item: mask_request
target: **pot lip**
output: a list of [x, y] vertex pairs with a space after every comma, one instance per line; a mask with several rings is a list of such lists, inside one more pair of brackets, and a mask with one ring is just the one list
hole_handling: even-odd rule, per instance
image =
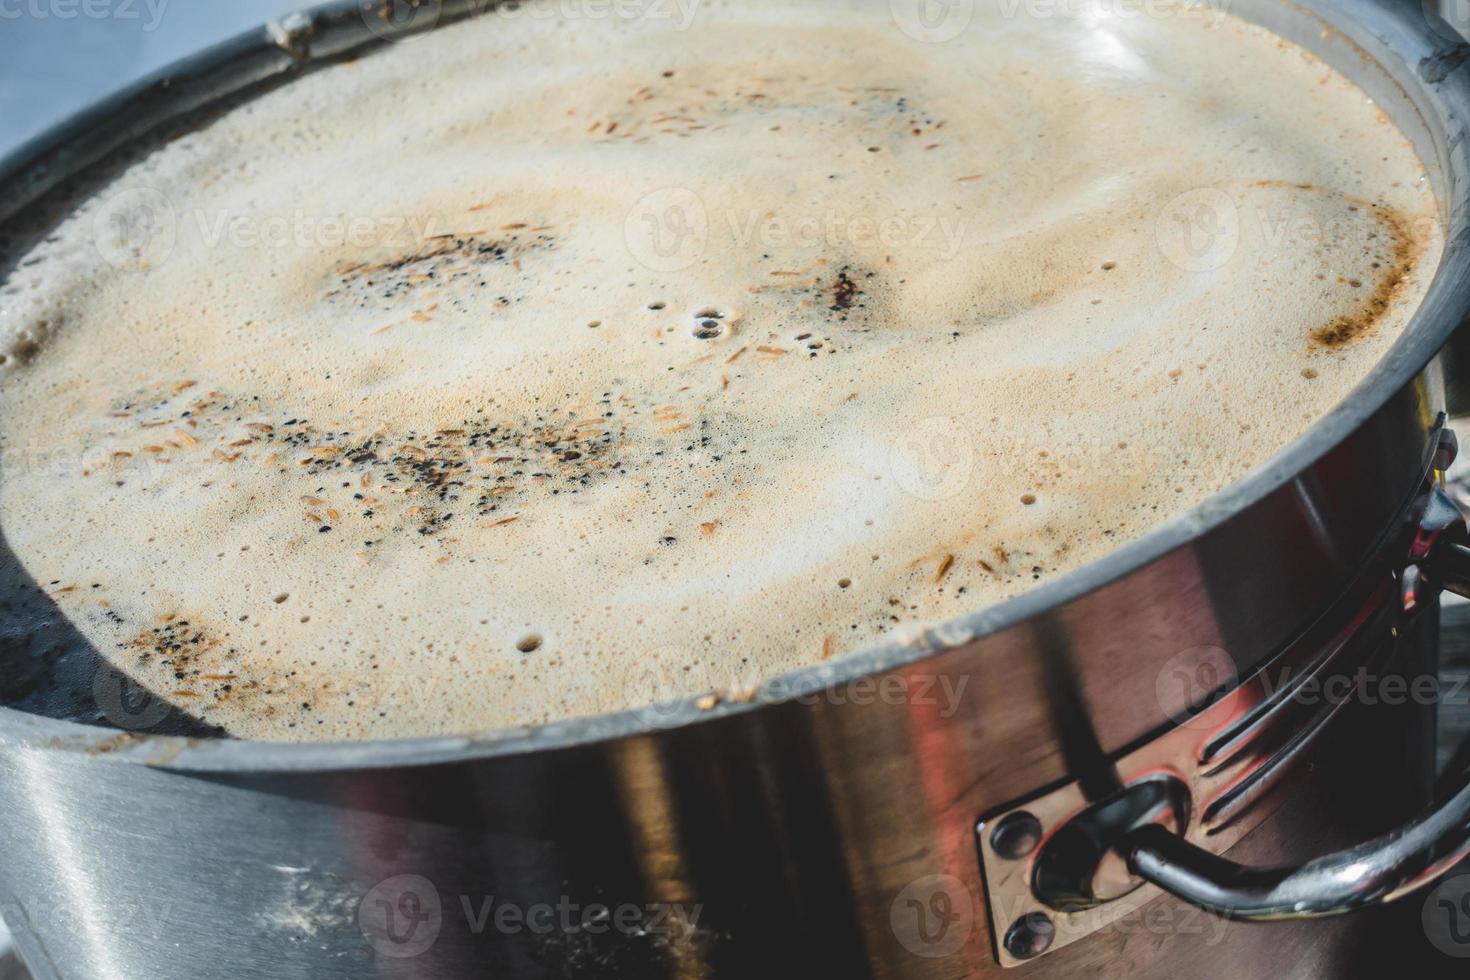
[[[279, 742], [138, 734], [44, 717], [0, 705], [0, 747], [60, 751], [181, 771], [253, 773], [315, 772], [433, 765], [568, 749], [716, 723], [795, 701], [849, 681], [916, 666], [945, 649], [997, 633], [1069, 603], [1170, 556], [1292, 481], [1345, 439], [1418, 376], [1441, 350], [1470, 306], [1470, 142], [1461, 138], [1470, 112], [1470, 70], [1453, 71], [1470, 53], [1470, 45], [1449, 40], [1450, 29], [1419, 4], [1389, 5], [1373, 0], [1282, 0], [1281, 14], [1313, 22], [1324, 31], [1346, 35], [1366, 59], [1402, 86], [1404, 76], [1382, 66], [1356, 42], [1366, 36], [1402, 59], [1420, 97], [1410, 100], [1449, 134], [1441, 151], [1446, 170], [1440, 203], [1446, 225], [1445, 248], [1428, 291], [1399, 339], [1346, 398], [1270, 459], [1207, 500], [1100, 558], [1014, 598], [931, 627], [912, 643], [887, 642], [824, 663], [768, 677], [754, 701], [699, 708], [696, 697], [614, 713], [466, 735], [346, 742]], [[63, 152], [102, 121], [122, 113], [143, 95], [243, 56], [284, 52], [297, 64], [312, 57], [300, 51], [296, 31], [371, 15], [372, 0], [338, 0], [243, 34], [183, 60], [86, 109], [0, 159], [0, 190], [21, 179], [50, 154]], [[432, 27], [496, 7], [487, 0], [427, 0], [444, 13]], [[363, 33], [354, 49], [385, 40]]]

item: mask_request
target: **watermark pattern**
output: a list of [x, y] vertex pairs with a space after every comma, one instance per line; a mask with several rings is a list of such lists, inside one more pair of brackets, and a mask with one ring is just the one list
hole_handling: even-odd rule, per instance
[[169, 718], [172, 708], [167, 702], [157, 697], [145, 687], [110, 665], [104, 664], [96, 670], [93, 680], [93, 697], [99, 711], [106, 722], [119, 729], [132, 732], [145, 732], [156, 727]]
[[[22, 937], [57, 923], [75, 923], [79, 913], [75, 903], [63, 897], [50, 899], [27, 897], [21, 901], [0, 903], [0, 923], [13, 936]], [[109, 921], [124, 935], [145, 936], [154, 941], [160, 941], [179, 927], [173, 916], [174, 906], [167, 903], [138, 903], [111, 901], [108, 906]]]
[[1156, 695], [1158, 703], [1172, 721], [1183, 727], [1204, 727], [1213, 720], [1204, 714], [1204, 710], [1217, 701], [1221, 695], [1237, 688], [1238, 674], [1233, 658], [1222, 648], [1214, 645], [1199, 645], [1179, 652], [1167, 660], [1156, 676]]
[[1422, 925], [1431, 944], [1442, 953], [1451, 957], [1463, 959], [1470, 958], [1470, 873], [1462, 873], [1441, 881], [1426, 897], [1421, 912]]
[[108, 264], [122, 269], [145, 269], [160, 265], [168, 260], [177, 244], [178, 232], [178, 217], [168, 197], [156, 189], [145, 187], [134, 187], [118, 191], [102, 202], [93, 222], [94, 240], [99, 253]]
[[652, 271], [670, 273], [687, 269], [703, 258], [709, 243], [709, 216], [702, 197], [687, 188], [671, 187], [653, 191], [643, 196], [627, 214], [624, 225], [624, 238], [631, 255], [641, 264]]
[[396, 959], [413, 958], [429, 950], [437, 939], [443, 924], [443, 910], [439, 892], [427, 878], [413, 874], [402, 874], [378, 883], [363, 897], [357, 912], [358, 927], [371, 947], [381, 955]]
[[658, 664], [679, 661], [667, 659], [662, 655], [648, 656], [644, 664], [625, 683], [625, 692], [633, 696], [628, 700], [640, 706], [633, 710], [643, 724], [657, 725], [674, 717], [681, 709], [689, 692], [679, 685], [671, 672], [661, 669]]
[[101, 258], [116, 269], [142, 271], [167, 264], [182, 240], [210, 250], [334, 250], [413, 249], [452, 229], [452, 222], [435, 214], [356, 215], [341, 213], [315, 214], [298, 208], [290, 213], [261, 215], [202, 209], [179, 211], [164, 193], [144, 186], [119, 190], [101, 204], [93, 220], [94, 243]]
[[437, 25], [442, 15], [443, 0], [359, 0], [359, 8], [363, 22], [374, 35], [386, 40], [395, 40], [401, 37], [431, 29]]
[[79, 473], [84, 476], [104, 474], [115, 482], [151, 484], [162, 478], [165, 471], [151, 453], [136, 453], [124, 442], [99, 442], [80, 448], [49, 445], [11, 445], [0, 448], [0, 470], [13, 476], [72, 478]]
[[1094, 21], [1167, 20], [1202, 20], [1210, 27], [1216, 26], [1228, 7], [1229, 0], [994, 0], [995, 6], [1002, 17], [1008, 20], [1027, 19], [1033, 20], [1086, 19]]
[[385, 958], [407, 960], [428, 953], [448, 929], [474, 937], [488, 934], [506, 937], [588, 936], [616, 936], [653, 941], [665, 948], [677, 948], [696, 939], [704, 906], [694, 903], [579, 901], [565, 894], [552, 901], [524, 902], [489, 894], [442, 895], [433, 882], [419, 874], [399, 874], [376, 884], [362, 897], [356, 916], [359, 929], [370, 947]]
[[955, 418], [946, 416], [934, 416], [924, 419], [896, 439], [889, 451], [889, 470], [903, 492], [922, 500], [936, 502], [954, 497], [965, 491], [969, 484], [977, 461], [975, 443], [968, 429]]
[[[971, 676], [920, 672], [859, 677], [813, 687], [809, 681], [800, 686], [782, 677], [767, 679], [755, 674], [733, 678], [713, 690], [708, 687], [692, 691], [688, 674], [658, 669], [657, 662], [677, 662], [673, 657], [650, 657], [648, 665], [623, 682], [623, 694], [634, 715], [645, 725], [659, 725], [695, 708], [712, 707], [718, 703], [761, 704], [793, 703], [804, 706], [853, 707], [888, 706], [909, 710], [922, 708], [926, 715], [945, 720], [963, 711]], [[92, 685], [93, 699], [102, 718], [115, 728], [140, 734], [154, 730], [172, 718], [173, 703], [130, 677], [125, 670], [103, 661], [95, 670]], [[422, 699], [424, 678], [410, 671], [398, 672], [378, 671], [372, 680], [373, 698], [384, 703]], [[211, 703], [195, 701], [187, 706], [207, 718]], [[516, 705], [518, 710], [529, 714], [535, 705], [528, 701]]]
[[[1309, 667], [1284, 666], [1255, 673], [1247, 681], [1257, 699], [1272, 701], [1284, 695], [1293, 704], [1305, 707], [1339, 706], [1351, 703], [1368, 706], [1470, 707], [1470, 679], [1444, 679], [1434, 673], [1409, 676], [1397, 673], [1379, 673], [1360, 665], [1355, 670], [1313, 673]], [[1222, 699], [1231, 697], [1239, 691], [1233, 659], [1222, 649], [1206, 645], [1188, 649], [1170, 658], [1156, 676], [1157, 702], [1171, 720], [1182, 727], [1200, 727], [1218, 723], [1217, 714], [1205, 710]]]
[[882, 217], [862, 212], [851, 213], [832, 208], [786, 215], [754, 208], [715, 210], [696, 192], [686, 187], [666, 187], [646, 194], [629, 210], [624, 223], [624, 238], [630, 254], [638, 263], [654, 272], [669, 273], [686, 270], [704, 258], [718, 240], [745, 254], [777, 249], [800, 249], [824, 254], [832, 251], [885, 249], [890, 252], [926, 253], [941, 261], [953, 260], [963, 245], [964, 221], [946, 216], [919, 214], [890, 214]]
[[[1386, 237], [1425, 241], [1434, 235], [1437, 221], [1432, 215], [1407, 215], [1378, 211], [1364, 202], [1325, 196], [1309, 185], [1257, 184], [1236, 189], [1234, 194], [1217, 185], [1194, 188], [1172, 197], [1154, 216], [1154, 241], [1160, 255], [1178, 269], [1192, 273], [1211, 273], [1241, 259], [1265, 263], [1284, 253], [1340, 248], [1346, 243], [1360, 241], [1365, 248]], [[1275, 192], [1286, 192], [1288, 198], [1261, 197]], [[1324, 256], [1323, 272], [1330, 269]]]
[[1235, 255], [1240, 243], [1240, 216], [1234, 201], [1229, 194], [1211, 186], [1185, 192], [1173, 198], [1158, 215], [1155, 226], [1155, 237], [1160, 253], [1175, 266], [1189, 272], [1205, 272], [1217, 270], [1228, 264]]
[[760, 688], [759, 697], [765, 702], [791, 701], [808, 706], [822, 704], [835, 707], [879, 705], [932, 708], [939, 718], [951, 718], [960, 711], [970, 679], [969, 674], [955, 675], [918, 672], [860, 677], [824, 687], [817, 691], [801, 692], [788, 688], [782, 678], [772, 679]]
[[903, 948], [916, 955], [925, 958], [938, 958], [952, 955], [965, 945], [974, 929], [975, 899], [965, 883], [952, 875], [933, 874], [911, 882], [895, 897], [890, 907], [890, 928]]
[[[1056, 935], [1050, 918], [1054, 913], [1066, 916], [1066, 931], [1074, 936], [1095, 936], [1111, 934], [1119, 936], [1194, 937], [1196, 944], [1210, 949], [1223, 942], [1230, 927], [1235, 920], [1231, 915], [1177, 902], [1152, 901], [1120, 914], [1108, 903], [1091, 906], [1066, 906], [1050, 911], [1038, 911], [1032, 901], [1020, 896], [992, 896], [989, 910], [997, 929], [1005, 935], [1011, 925], [1025, 923], [1033, 934], [1049, 937]], [[1042, 952], [1048, 944], [1042, 944], [1040, 949], [1031, 946], [1031, 952]]]
[[543, 0], [533, 3], [514, 2], [500, 3], [493, 0], [480, 0], [484, 4], [493, 6], [495, 14], [506, 19], [526, 18], [540, 20], [577, 21], [581, 20], [596, 21], [618, 20], [627, 21], [648, 21], [671, 25], [674, 31], [685, 31], [691, 27], [703, 0]]
[[[928, 502], [945, 501], [975, 489], [974, 475], [981, 460], [1026, 459], [1038, 453], [1037, 435], [1019, 422], [941, 415], [926, 417], [886, 439], [879, 451], [886, 455], [886, 471], [902, 492]], [[1078, 435], [1065, 440], [1065, 454], [1075, 465], [1105, 467], [1110, 473], [1146, 476], [1161, 473], [1177, 464], [1177, 452], [1142, 439], [1121, 444], [1112, 437]], [[1027, 487], [1017, 485], [1018, 504], [1035, 504], [1037, 495], [1023, 492]]]
[[[958, 675], [916, 672], [875, 676], [863, 676], [814, 688], [780, 677], [766, 679], [758, 675], [731, 678], [729, 682], [719, 686], [716, 698], [741, 703], [794, 703], [808, 707], [820, 705], [831, 707], [883, 705], [893, 707], [931, 709], [933, 716], [945, 719], [953, 717], [961, 711], [971, 677], [964, 674]], [[688, 677], [665, 672], [651, 665], [637, 673], [624, 689], [630, 703], [640, 704], [634, 713], [646, 723], [655, 724], [673, 717], [686, 706], [690, 696], [700, 701], [700, 692], [690, 692]]]
[[802, 214], [792, 218], [751, 210], [724, 214], [732, 240], [737, 247], [748, 251], [792, 247], [811, 250], [876, 249], [928, 253], [943, 261], [953, 260], [962, 246], [964, 223], [957, 219], [925, 214], [892, 214], [882, 218], [861, 214], [849, 214], [832, 209], [819, 213]]
[[905, 35], [920, 43], [942, 43], [953, 40], [965, 32], [975, 17], [976, 0], [890, 0], [890, 7], [894, 22]]
[[[692, 25], [702, 0], [544, 0], [540, 2], [519, 2], [515, 0], [473, 0], [455, 7], [455, 17], [492, 15], [507, 20], [559, 21], [563, 22], [620, 20], [658, 22], [671, 25], [674, 31], [685, 31]], [[363, 22], [374, 35], [389, 41], [432, 29], [444, 19], [445, 7], [443, 0], [358, 0]]]
[[[1147, 20], [1201, 20], [1210, 30], [1219, 25], [1229, 0], [983, 0], [983, 10], [988, 19], [1007, 21], [1085, 20], [1092, 22]], [[890, 0], [891, 18], [905, 36], [920, 43], [941, 44], [955, 40], [972, 28], [982, 7], [981, 0]]]
[[[1427, 673], [1380, 672], [1365, 664], [1321, 669], [1312, 658], [1300, 663], [1277, 664], [1252, 672], [1242, 680], [1232, 656], [1222, 647], [1206, 644], [1182, 650], [1165, 661], [1155, 676], [1156, 702], [1170, 721], [1183, 728], [1205, 729], [1221, 725], [1239, 709], [1257, 703], [1286, 703], [1314, 710], [1348, 705], [1398, 707], [1470, 708], [1470, 678]], [[1215, 710], [1221, 702], [1230, 702], [1232, 708]]]
[[155, 32], [162, 23], [171, 0], [0, 0], [0, 21], [12, 21], [21, 19], [67, 21], [83, 20], [132, 22], [139, 23], [144, 32]]

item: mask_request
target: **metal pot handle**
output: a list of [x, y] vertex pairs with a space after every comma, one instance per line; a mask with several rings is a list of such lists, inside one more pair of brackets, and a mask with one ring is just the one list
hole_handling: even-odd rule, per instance
[[[1244, 866], [1212, 854], [1158, 825], [1144, 826], [1126, 835], [1118, 849], [1135, 875], [1192, 904], [1229, 917], [1252, 921], [1292, 920], [1329, 916], [1391, 901], [1439, 879], [1470, 853], [1470, 770], [1462, 766], [1457, 789], [1414, 820], [1377, 839], [1299, 865], [1264, 868]], [[1470, 548], [1464, 544], [1464, 520], [1455, 509], [1428, 539], [1419, 541], [1423, 558], [1404, 575], [1406, 606], [1412, 608], [1417, 590], [1429, 585], [1470, 598]], [[1441, 492], [1433, 502], [1442, 508], [1453, 505]], [[1463, 764], [1467, 754], [1463, 748], [1456, 759]]]
[[1334, 915], [1393, 900], [1439, 879], [1470, 852], [1470, 782], [1466, 782], [1451, 798], [1414, 821], [1375, 840], [1295, 866], [1271, 868], [1250, 868], [1209, 853], [1158, 825], [1146, 826], [1130, 834], [1124, 844], [1128, 866], [1133, 873], [1187, 902], [1232, 918], [1254, 921], [1303, 919]]

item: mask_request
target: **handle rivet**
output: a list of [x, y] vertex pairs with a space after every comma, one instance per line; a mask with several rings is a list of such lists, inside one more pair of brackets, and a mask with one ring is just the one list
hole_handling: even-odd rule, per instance
[[1003, 818], [994, 829], [991, 836], [991, 845], [998, 856], [1010, 860], [1019, 860], [1028, 856], [1036, 849], [1043, 836], [1041, 824], [1035, 816], [1025, 811], [1016, 811]]
[[1034, 958], [1047, 950], [1051, 945], [1055, 937], [1055, 926], [1048, 916], [1040, 912], [1034, 912], [1017, 919], [1007, 931], [1003, 941], [1006, 949], [1015, 959], [1024, 960]]

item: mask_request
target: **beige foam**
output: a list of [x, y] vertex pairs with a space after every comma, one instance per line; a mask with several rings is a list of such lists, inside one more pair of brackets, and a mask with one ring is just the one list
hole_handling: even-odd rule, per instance
[[235, 735], [272, 739], [389, 737], [478, 730], [623, 708], [677, 695], [733, 689], [995, 603], [1087, 562], [1211, 495], [1275, 453], [1351, 390], [1398, 335], [1424, 289], [1441, 241], [1422, 171], [1405, 141], [1361, 92], [1302, 51], [1226, 16], [1180, 7], [1154, 18], [1082, 6], [1074, 16], [1027, 16], [1025, 5], [997, 5], [943, 44], [914, 39], [881, 3], [760, 3], [693, 7], [693, 16], [568, 16], [559, 4], [488, 16], [301, 79], [150, 155], [68, 220], [0, 288], [0, 528], [29, 573], [103, 653], [158, 692]]

